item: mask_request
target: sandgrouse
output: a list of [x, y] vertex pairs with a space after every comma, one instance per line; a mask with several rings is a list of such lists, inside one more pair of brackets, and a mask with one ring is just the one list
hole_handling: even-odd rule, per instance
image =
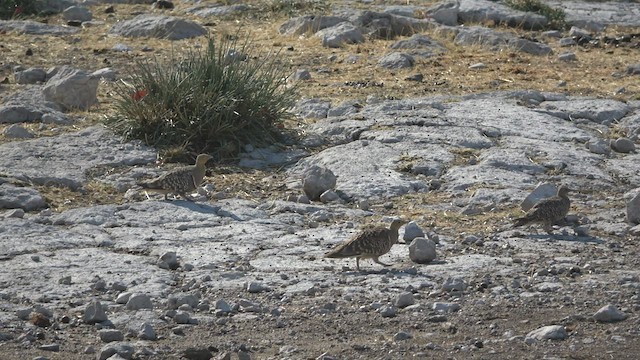
[[557, 195], [540, 201], [536, 204], [526, 213], [524, 217], [518, 218], [514, 220], [514, 227], [521, 226], [532, 223], [538, 223], [542, 224], [544, 229], [547, 233], [551, 233], [552, 226], [564, 218], [567, 214], [570, 208], [570, 200], [568, 196], [570, 189], [564, 185], [563, 185], [558, 188]]
[[204, 178], [206, 169], [205, 163], [213, 157], [207, 154], [201, 154], [197, 156], [195, 165], [182, 167], [174, 169], [154, 179], [139, 182], [139, 184], [144, 190], [164, 194], [165, 201], [169, 193], [180, 195], [183, 198], [192, 201], [187, 194], [197, 189], [201, 184]]
[[359, 260], [362, 258], [370, 258], [376, 263], [386, 266], [390, 266], [379, 261], [378, 257], [388, 253], [393, 245], [398, 241], [398, 231], [401, 226], [408, 222], [400, 219], [394, 219], [389, 228], [382, 226], [368, 227], [353, 237], [338, 245], [331, 251], [324, 255], [328, 258], [339, 258], [356, 257], [356, 269], [359, 271]]

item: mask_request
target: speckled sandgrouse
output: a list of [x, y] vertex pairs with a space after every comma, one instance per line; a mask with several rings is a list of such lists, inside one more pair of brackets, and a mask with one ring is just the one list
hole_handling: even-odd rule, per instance
[[552, 226], [564, 218], [567, 214], [570, 208], [570, 200], [568, 196], [570, 190], [567, 186], [563, 185], [558, 188], [557, 195], [540, 201], [536, 204], [526, 213], [524, 217], [518, 218], [514, 220], [514, 227], [521, 226], [532, 223], [538, 223], [542, 224], [544, 229], [547, 233], [551, 233], [552, 229]]
[[207, 154], [201, 154], [197, 156], [195, 165], [182, 167], [174, 169], [154, 179], [139, 182], [139, 184], [144, 190], [164, 194], [165, 201], [169, 193], [180, 195], [183, 198], [192, 201], [187, 194], [197, 189], [201, 184], [204, 178], [206, 169], [205, 163], [213, 157]]
[[401, 226], [408, 222], [401, 219], [394, 219], [389, 228], [382, 226], [378, 226], [367, 228], [353, 237], [340, 244], [331, 251], [325, 254], [325, 257], [332, 258], [340, 258], [355, 257], [357, 270], [359, 271], [359, 259], [371, 258], [376, 263], [386, 266], [390, 266], [379, 261], [378, 257], [388, 253], [393, 245], [398, 241], [398, 231]]

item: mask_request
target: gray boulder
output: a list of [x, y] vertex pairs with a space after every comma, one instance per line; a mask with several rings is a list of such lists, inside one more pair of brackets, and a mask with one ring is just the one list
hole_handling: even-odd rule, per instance
[[378, 62], [378, 66], [388, 69], [394, 69], [409, 68], [413, 66], [415, 62], [414, 58], [410, 55], [398, 52], [393, 52], [381, 58]]
[[0, 20], [0, 32], [10, 32], [14, 31], [18, 33], [30, 35], [45, 35], [62, 36], [74, 34], [80, 31], [78, 28], [46, 24], [39, 22], [28, 20]]
[[14, 74], [15, 80], [17, 84], [33, 84], [45, 81], [47, 74], [45, 70], [40, 68], [31, 68], [24, 70], [15, 72]]
[[427, 9], [427, 13], [430, 18], [443, 25], [452, 26], [458, 25], [458, 15], [460, 7], [460, 1], [456, 0], [452, 0], [446, 1], [439, 2], [432, 6]]
[[78, 21], [82, 22], [91, 21], [93, 17], [92, 13], [86, 8], [82, 6], [72, 6], [65, 9], [62, 14], [64, 19], [68, 21]]
[[328, 190], [333, 189], [336, 185], [336, 181], [337, 179], [334, 173], [329, 169], [315, 165], [305, 170], [302, 175], [302, 182], [303, 190], [310, 200], [319, 200], [321, 194]]
[[547, 25], [548, 21], [545, 16], [513, 9], [504, 4], [486, 0], [460, 0], [458, 12], [458, 18], [465, 23], [482, 23], [488, 21], [492, 21], [498, 24], [503, 24], [514, 27], [521, 27], [528, 30], [538, 30], [542, 29]]
[[593, 316], [594, 320], [605, 323], [612, 322], [616, 322], [625, 320], [628, 316], [623, 312], [618, 309], [613, 305], [609, 304], [599, 309]]
[[322, 44], [324, 47], [337, 48], [345, 44], [352, 44], [364, 42], [364, 37], [360, 29], [352, 24], [346, 22], [342, 22], [334, 26], [316, 32], [316, 35], [322, 39]]
[[535, 55], [545, 55], [551, 53], [552, 49], [547, 45], [535, 42], [525, 39], [519, 38], [510, 33], [497, 31], [483, 27], [475, 26], [461, 29], [455, 37], [454, 42], [458, 45], [481, 45], [489, 47], [494, 51], [506, 49], [511, 49]]
[[409, 50], [408, 53], [417, 56], [428, 57], [438, 55], [446, 52], [446, 48], [440, 43], [423, 34], [415, 34], [409, 38], [398, 41], [390, 46], [391, 49], [402, 49]]
[[63, 66], [52, 78], [48, 80], [43, 89], [43, 92], [46, 100], [54, 102], [68, 109], [77, 109], [86, 110], [92, 105], [97, 104], [97, 89], [99, 82], [99, 78], [94, 76], [87, 72], [67, 66]]
[[12, 124], [4, 129], [2, 132], [4, 136], [8, 138], [19, 139], [33, 138], [34, 134], [26, 128], [20, 125], [16, 124]]
[[46, 207], [46, 201], [37, 190], [30, 188], [22, 187], [18, 187], [8, 183], [0, 184], [0, 209], [14, 209], [19, 208], [28, 211], [40, 209]]
[[194, 22], [176, 17], [160, 15], [150, 15], [145, 14], [139, 15], [132, 19], [119, 22], [114, 25], [108, 33], [127, 37], [142, 37], [165, 38], [171, 40], [178, 40], [206, 35], [208, 32], [206, 28]]
[[640, 224], [640, 187], [630, 191], [625, 194], [624, 198], [626, 202], [626, 215], [627, 221], [631, 224]]
[[409, 256], [412, 261], [416, 263], [422, 264], [426, 264], [432, 261], [436, 258], [436, 245], [434, 241], [423, 237], [417, 237], [410, 242], [409, 249]]
[[232, 5], [206, 6], [202, 7], [195, 7], [187, 10], [187, 12], [192, 13], [198, 16], [205, 17], [222, 16], [226, 16], [231, 15], [249, 10], [249, 6], [245, 4], [234, 4]]

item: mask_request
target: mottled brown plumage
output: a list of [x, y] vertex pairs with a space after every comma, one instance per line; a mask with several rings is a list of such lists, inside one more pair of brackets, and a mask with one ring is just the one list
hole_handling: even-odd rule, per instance
[[393, 245], [398, 241], [398, 231], [401, 226], [408, 222], [404, 220], [396, 219], [391, 224], [389, 229], [383, 226], [378, 226], [367, 228], [353, 237], [339, 245], [331, 251], [325, 254], [325, 257], [332, 258], [340, 258], [355, 257], [357, 270], [360, 270], [359, 265], [360, 258], [370, 258], [376, 263], [386, 266], [390, 266], [379, 261], [378, 257], [388, 253]]
[[192, 201], [187, 194], [197, 189], [201, 184], [204, 178], [206, 169], [205, 163], [213, 157], [207, 154], [201, 154], [197, 156], [195, 165], [182, 167], [174, 169], [154, 179], [143, 181], [138, 184], [146, 191], [150, 191], [164, 194], [165, 201], [168, 195], [170, 193], [179, 195], [185, 199]]
[[547, 233], [551, 233], [552, 226], [564, 218], [567, 214], [570, 208], [570, 200], [568, 196], [570, 189], [563, 185], [558, 188], [557, 195], [550, 198], [544, 199], [536, 204], [527, 212], [525, 216], [514, 220], [514, 227], [522, 226], [526, 224], [534, 223], [538, 223], [542, 224], [544, 229]]

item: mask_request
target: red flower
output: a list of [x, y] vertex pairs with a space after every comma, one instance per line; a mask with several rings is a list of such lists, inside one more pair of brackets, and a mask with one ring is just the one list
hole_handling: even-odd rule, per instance
[[135, 92], [131, 95], [132, 99], [137, 102], [138, 101], [142, 100], [146, 95], [147, 97], [148, 92], [146, 89], [142, 89]]

